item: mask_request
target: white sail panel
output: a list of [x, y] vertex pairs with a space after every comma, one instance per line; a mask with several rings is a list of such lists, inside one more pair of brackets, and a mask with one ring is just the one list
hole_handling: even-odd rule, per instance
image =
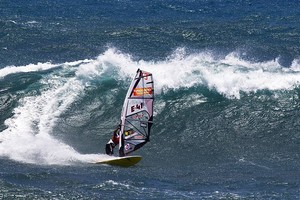
[[142, 70], [138, 70], [135, 77], [132, 82], [127, 93], [124, 103], [122, 112], [121, 121], [121, 127], [120, 148], [119, 150], [120, 156], [128, 155], [130, 153], [138, 149], [148, 142], [150, 138], [150, 132], [153, 121], [153, 111], [154, 91], [153, 78], [151, 73]]

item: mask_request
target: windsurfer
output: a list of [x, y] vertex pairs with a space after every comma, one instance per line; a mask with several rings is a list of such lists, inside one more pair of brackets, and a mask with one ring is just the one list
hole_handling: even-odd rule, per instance
[[119, 124], [118, 128], [113, 131], [113, 133], [112, 137], [106, 145], [106, 154], [111, 155], [113, 155], [113, 150], [115, 146], [119, 144], [120, 130], [120, 126]]

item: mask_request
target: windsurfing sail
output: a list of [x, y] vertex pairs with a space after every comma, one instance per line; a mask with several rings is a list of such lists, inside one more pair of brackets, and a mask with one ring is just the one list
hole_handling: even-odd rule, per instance
[[119, 156], [125, 156], [135, 151], [140, 148], [147, 143], [150, 139], [150, 133], [153, 122], [153, 113], [154, 91], [154, 86], [152, 74], [148, 72], [138, 69], [136, 74], [129, 88], [123, 105], [121, 117], [121, 124], [119, 148]]

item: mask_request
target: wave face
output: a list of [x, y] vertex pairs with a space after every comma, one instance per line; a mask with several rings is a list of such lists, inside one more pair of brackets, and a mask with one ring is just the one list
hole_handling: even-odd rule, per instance
[[155, 118], [157, 122], [153, 131], [153, 144], [146, 148], [154, 149], [161, 148], [165, 151], [176, 152], [180, 159], [190, 159], [185, 153], [201, 151], [196, 155], [212, 159], [207, 153], [221, 159], [235, 157], [239, 159], [249, 156], [256, 159], [264, 157], [268, 153], [272, 153], [275, 159], [280, 159], [283, 150], [288, 158], [293, 159], [297, 154], [299, 134], [297, 130], [300, 122], [297, 118], [299, 105], [299, 93], [300, 69], [298, 60], [293, 61], [292, 67], [288, 68], [282, 67], [276, 60], [267, 62], [253, 63], [240, 59], [234, 52], [222, 58], [216, 58], [209, 53], [187, 54], [184, 49], [178, 49], [170, 56], [164, 60], [152, 62], [140, 60], [136, 61], [129, 56], [115, 49], [109, 49], [95, 59], [70, 62], [59, 64], [41, 63], [15, 67], [10, 66], [0, 70], [1, 82], [1, 112], [0, 155], [18, 161], [40, 164], [70, 164], [74, 162], [89, 162], [96, 157], [103, 156], [103, 145], [110, 136], [110, 132], [118, 123], [124, 96], [131, 79], [138, 68], [152, 72], [155, 79]]

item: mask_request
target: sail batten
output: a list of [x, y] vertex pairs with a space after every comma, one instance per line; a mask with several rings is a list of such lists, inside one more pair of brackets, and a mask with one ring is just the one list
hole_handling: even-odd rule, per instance
[[119, 151], [120, 156], [127, 155], [135, 151], [140, 148], [149, 141], [151, 128], [153, 123], [153, 112], [154, 90], [154, 85], [152, 74], [148, 72], [139, 69], [136, 74], [132, 81], [127, 93], [123, 106], [121, 118], [120, 144]]

